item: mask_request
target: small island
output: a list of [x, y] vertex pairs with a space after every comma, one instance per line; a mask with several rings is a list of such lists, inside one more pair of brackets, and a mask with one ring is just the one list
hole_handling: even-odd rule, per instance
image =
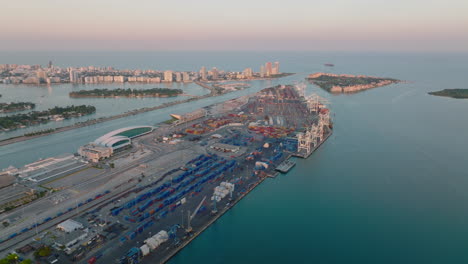
[[0, 113], [7, 113], [11, 112], [29, 110], [35, 108], [35, 104], [31, 102], [20, 102], [14, 103], [16, 102], [12, 102], [8, 103], [0, 103]]
[[444, 89], [444, 90], [433, 92], [432, 92], [427, 93], [431, 95], [438, 96], [449, 97], [457, 99], [468, 99], [468, 89]]
[[29, 113], [25, 114], [17, 114], [8, 116], [0, 117], [0, 131], [8, 131], [13, 129], [22, 128], [29, 126], [40, 124], [47, 123], [51, 121], [59, 121], [75, 117], [79, 117], [84, 115], [88, 115], [96, 112], [96, 108], [94, 106], [86, 105], [81, 105], [77, 106], [71, 105], [73, 106], [60, 107], [56, 107], [43, 111], [33, 111]]
[[309, 75], [306, 79], [310, 82], [331, 93], [354, 93], [369, 89], [388, 85], [401, 82], [400, 80], [389, 78], [384, 78], [361, 75], [340, 74], [322, 73], [315, 73]]
[[179, 95], [184, 92], [180, 89], [157, 88], [147, 89], [132, 89], [128, 88], [128, 89], [119, 88], [117, 89], [102, 89], [86, 90], [82, 90], [75, 92], [70, 92], [69, 96], [73, 98], [86, 98], [90, 97], [97, 98], [105, 98], [128, 97], [132, 98], [137, 97], [174, 97]]
[[296, 74], [294, 73], [279, 73], [277, 74], [273, 74], [266, 78], [270, 78], [272, 79], [277, 78], [281, 78], [290, 76]]

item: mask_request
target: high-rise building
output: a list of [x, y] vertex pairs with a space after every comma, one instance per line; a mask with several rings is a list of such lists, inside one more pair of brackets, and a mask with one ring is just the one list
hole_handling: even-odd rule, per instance
[[200, 75], [202, 80], [206, 81], [207, 79], [207, 74], [205, 66], [203, 66], [202, 68], [201, 66]]
[[114, 82], [123, 83], [125, 82], [125, 77], [123, 76], [114, 76], [113, 79]]
[[267, 62], [265, 65], [266, 76], [270, 76], [272, 73], [272, 64], [271, 62]]
[[70, 81], [71, 83], [75, 83], [79, 81], [79, 72], [73, 69], [70, 69]]
[[216, 67], [213, 67], [212, 70], [212, 78], [213, 80], [217, 80], [219, 76], [219, 75], [218, 71]]
[[69, 78], [71, 83], [75, 82], [74, 81], [74, 70], [70, 69], [69, 70]]
[[53, 65], [52, 66], [52, 61], [50, 60], [48, 64], [48, 68], [51, 69]]
[[182, 80], [182, 76], [180, 72], [176, 72], [175, 74], [176, 82], [181, 82]]
[[251, 68], [246, 68], [243, 72], [244, 77], [247, 78], [251, 78], [253, 76], [253, 72]]
[[189, 82], [190, 81], [190, 77], [188, 73], [187, 72], [183, 72], [182, 75], [183, 82]]
[[40, 82], [45, 82], [47, 79], [47, 73], [43, 70], [41, 69], [36, 72], [36, 76], [38, 77]]
[[274, 65], [273, 69], [272, 70], [272, 74], [278, 74], [280, 73], [279, 68], [279, 62], [275, 62]]
[[173, 72], [169, 70], [167, 71], [165, 71], [164, 74], [164, 81], [167, 82], [172, 82], [173, 80]]
[[264, 65], [261, 65], [260, 68], [260, 76], [261, 78], [265, 77], [265, 69]]

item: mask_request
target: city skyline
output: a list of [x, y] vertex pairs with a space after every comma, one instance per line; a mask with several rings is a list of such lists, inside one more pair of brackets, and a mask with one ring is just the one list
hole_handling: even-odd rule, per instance
[[294, 0], [287, 3], [276, 1], [260, 1], [252, 2], [241, 0], [226, 7], [212, 0], [171, 2], [163, 3], [148, 1], [131, 2], [121, 1], [96, 1], [64, 2], [47, 0], [39, 2], [29, 0], [21, 2], [10, 1], [3, 5], [4, 11], [0, 19], [0, 23], [10, 26], [0, 28], [0, 50], [185, 50], [295, 50], [340, 51], [468, 51], [468, 2], [455, 0], [432, 2], [414, 0], [409, 2], [397, 1], [388, 2], [363, 0], [348, 2], [341, 0], [312, 3], [300, 0]]

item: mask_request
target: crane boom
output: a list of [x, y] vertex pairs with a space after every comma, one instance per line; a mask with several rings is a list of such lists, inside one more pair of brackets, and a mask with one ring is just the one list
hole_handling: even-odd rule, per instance
[[201, 207], [207, 197], [208, 196], [205, 196], [197, 207], [196, 209], [190, 217], [190, 219], [193, 219], [198, 211]]
[[186, 231], [189, 232], [193, 231], [192, 230], [191, 224], [191, 220], [195, 217], [196, 214], [199, 210], [203, 204], [207, 197], [208, 196], [205, 196], [197, 207], [193, 213], [193, 214], [190, 215], [190, 210], [188, 213], [188, 223]]

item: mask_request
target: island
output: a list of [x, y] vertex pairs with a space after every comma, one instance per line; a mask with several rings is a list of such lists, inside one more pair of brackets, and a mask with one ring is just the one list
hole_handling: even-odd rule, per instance
[[74, 92], [70, 92], [69, 96], [73, 98], [86, 98], [90, 97], [97, 98], [106, 98], [127, 97], [131, 98], [138, 97], [174, 97], [179, 95], [184, 92], [180, 89], [157, 88], [147, 89], [132, 89], [128, 88], [128, 89], [119, 88], [117, 89], [102, 89], [86, 90], [82, 90]]
[[59, 121], [75, 117], [79, 117], [84, 115], [88, 115], [96, 112], [96, 108], [94, 106], [86, 105], [81, 105], [77, 106], [71, 105], [73, 106], [59, 107], [57, 106], [53, 108], [43, 111], [33, 111], [29, 113], [23, 114], [18, 114], [7, 116], [0, 117], [0, 131], [8, 131], [12, 129], [23, 128], [28, 126], [35, 125], [43, 123], [47, 123], [51, 121]]
[[369, 89], [388, 85], [401, 82], [400, 80], [389, 78], [385, 78], [369, 76], [361, 75], [340, 74], [324, 73], [315, 73], [309, 75], [306, 79], [311, 83], [316, 85], [325, 90], [331, 93], [354, 93], [362, 91]]
[[14, 103], [16, 102], [12, 102], [8, 103], [0, 103], [0, 113], [7, 113], [11, 112], [29, 110], [35, 108], [35, 104], [31, 102], [20, 102]]
[[[264, 78], [263, 79], [268, 79], [281, 78], [291, 76], [295, 74], [296, 73], [280, 73], [276, 74], [271, 74], [271, 75]], [[261, 77], [259, 78], [262, 79]]]
[[212, 85], [213, 88], [216, 89], [218, 94], [226, 93], [231, 92], [238, 90], [242, 90], [250, 87], [250, 84], [246, 83], [237, 83], [223, 84], [219, 84], [217, 83]]
[[457, 99], [468, 99], [468, 89], [444, 89], [444, 90], [433, 92], [432, 92], [427, 93], [431, 95], [438, 96], [449, 97]]

